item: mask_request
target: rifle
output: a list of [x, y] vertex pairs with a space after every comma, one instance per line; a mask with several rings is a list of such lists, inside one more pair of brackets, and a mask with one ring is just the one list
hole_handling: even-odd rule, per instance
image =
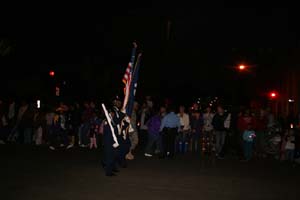
[[111, 130], [113, 139], [115, 143], [113, 145], [114, 148], [116, 148], [120, 145], [119, 144], [117, 140], [117, 138], [114, 131], [114, 127], [112, 125], [112, 119], [107, 110], [104, 104], [102, 102], [102, 107], [105, 114], [106, 118]]

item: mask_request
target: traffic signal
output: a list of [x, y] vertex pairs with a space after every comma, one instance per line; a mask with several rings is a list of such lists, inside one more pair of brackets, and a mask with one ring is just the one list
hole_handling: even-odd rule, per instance
[[272, 99], [276, 99], [278, 97], [278, 93], [274, 91], [273, 91], [269, 93], [269, 97]]
[[55, 73], [52, 69], [49, 73], [50, 76], [53, 77], [54, 77]]

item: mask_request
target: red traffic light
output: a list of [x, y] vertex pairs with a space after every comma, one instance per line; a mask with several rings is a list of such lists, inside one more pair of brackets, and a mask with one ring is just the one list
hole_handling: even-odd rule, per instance
[[49, 75], [53, 77], [55, 74], [55, 72], [54, 71], [50, 71], [49, 74]]
[[278, 97], [278, 93], [273, 91], [274, 92], [270, 92], [269, 95], [271, 99], [274, 99]]

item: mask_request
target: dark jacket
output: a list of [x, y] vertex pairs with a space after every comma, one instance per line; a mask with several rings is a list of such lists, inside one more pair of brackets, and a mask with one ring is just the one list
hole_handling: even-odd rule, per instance
[[149, 121], [147, 123], [148, 130], [149, 134], [158, 135], [160, 130], [161, 122], [161, 117], [158, 115], [154, 115], [156, 116], [151, 117]]
[[203, 118], [201, 117], [198, 119], [195, 118], [197, 117], [191, 117], [191, 127], [193, 131], [194, 129], [196, 134], [200, 134], [202, 130], [203, 124]]
[[227, 129], [224, 127], [224, 123], [228, 115], [225, 113], [222, 115], [221, 115], [217, 113], [214, 117], [212, 123], [213, 126], [216, 131], [224, 131]]
[[21, 120], [20, 121], [20, 127], [23, 128], [33, 128], [34, 120], [34, 113], [32, 109], [30, 108], [28, 108], [24, 113]]

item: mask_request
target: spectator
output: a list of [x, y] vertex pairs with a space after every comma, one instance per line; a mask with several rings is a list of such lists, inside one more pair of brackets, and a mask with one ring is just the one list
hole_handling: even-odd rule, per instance
[[193, 103], [192, 108], [191, 107], [192, 111], [197, 111], [195, 112], [200, 111], [200, 107], [198, 103]]
[[203, 155], [207, 153], [207, 154], [211, 155], [212, 152], [215, 151], [215, 140], [213, 131], [213, 127], [212, 123], [213, 123], [214, 114], [210, 106], [209, 105], [206, 109], [206, 111], [203, 115], [203, 132], [201, 140], [202, 153]]
[[161, 121], [161, 117], [159, 114], [155, 114], [157, 115], [152, 116], [147, 123], [148, 131], [148, 142], [146, 147], [145, 156], [148, 157], [152, 157], [153, 151], [153, 146], [156, 145], [156, 149], [157, 148], [161, 150], [159, 151], [162, 152], [162, 149], [160, 149], [160, 139], [159, 141], [160, 134], [159, 136], [160, 131]]
[[238, 127], [239, 131], [242, 133], [243, 136], [244, 131], [247, 130], [249, 124], [251, 124], [255, 125], [254, 120], [254, 118], [250, 115], [250, 111], [248, 110], [247, 110], [238, 118]]
[[206, 113], [203, 114], [203, 124], [204, 122], [203, 127], [204, 133], [207, 134], [211, 135], [214, 127], [213, 126], [212, 124], [214, 116], [214, 113], [212, 113], [211, 107], [207, 107], [206, 109]]
[[[71, 148], [76, 144], [76, 140], [78, 145], [78, 138], [79, 130], [81, 122], [81, 112], [79, 103], [75, 103], [74, 105], [70, 107], [69, 116], [69, 133], [70, 141], [69, 148]], [[77, 141], [76, 139], [77, 137]]]
[[[162, 154], [163, 152], [163, 145], [162, 138], [162, 134], [159, 134], [159, 140], [158, 144], [159, 142], [159, 148], [158, 146], [155, 152], [158, 153]], [[159, 112], [159, 114], [161, 118], [161, 120], [167, 115], [167, 111], [165, 106], [161, 106]]]
[[23, 130], [20, 130], [20, 123], [23, 116], [25, 112], [28, 108], [28, 105], [26, 101], [22, 101], [21, 104], [20, 108], [19, 108], [17, 117], [16, 122], [13, 127], [8, 138], [8, 141], [13, 141], [11, 142], [18, 140], [19, 143], [23, 143], [24, 141], [24, 137], [23, 133], [21, 134], [19, 133]]
[[167, 111], [165, 106], [161, 106], [160, 109], [160, 116], [163, 117], [167, 114]]
[[191, 146], [191, 151], [196, 152], [199, 150], [200, 146], [200, 138], [202, 133], [203, 125], [203, 120], [202, 118], [199, 110], [194, 110], [196, 111], [192, 113], [191, 124]]
[[285, 147], [285, 159], [290, 162], [292, 163], [294, 162], [295, 154], [295, 138], [293, 130], [288, 130], [285, 135], [284, 139]]
[[175, 139], [177, 134], [180, 129], [181, 125], [179, 117], [174, 113], [174, 107], [173, 109], [170, 105], [169, 108], [170, 112], [162, 119], [161, 127], [160, 128], [160, 132], [164, 132], [162, 134], [163, 149], [164, 151], [162, 157], [162, 158], [166, 156], [170, 158], [173, 158], [174, 156], [174, 149]]
[[247, 111], [241, 112], [241, 114], [238, 118], [237, 129], [238, 127], [239, 137], [239, 144], [242, 151], [243, 153], [244, 146], [244, 142], [243, 135], [244, 133], [247, 129], [249, 124], [255, 125], [254, 120], [254, 119], [250, 114], [250, 110], [245, 110]]
[[90, 149], [94, 148], [96, 149], [98, 148], [97, 141], [97, 137], [99, 133], [100, 135], [100, 129], [101, 121], [95, 112], [94, 114], [93, 112], [93, 116], [91, 120], [91, 128], [89, 132], [90, 142]]
[[226, 134], [225, 121], [227, 118], [227, 116], [222, 106], [218, 106], [217, 108], [217, 112], [214, 117], [212, 123], [215, 131], [216, 137], [216, 156], [221, 159], [224, 158], [222, 157], [224, 156], [219, 154], [223, 151], [224, 143], [225, 145]]
[[151, 109], [153, 108], [153, 102], [151, 96], [146, 96], [146, 103], [148, 108]]
[[[54, 110], [53, 108], [49, 108], [49, 109], [46, 114], [45, 117], [46, 124], [45, 129], [44, 140], [51, 143], [51, 142], [53, 139], [53, 133], [54, 135], [53, 131], [54, 117], [55, 115]], [[52, 150], [54, 148], [53, 146]]]
[[37, 109], [35, 109], [34, 118], [34, 124], [33, 128], [34, 136], [34, 141], [36, 145], [41, 145], [43, 142], [43, 129], [45, 121], [45, 117], [44, 113]]
[[90, 129], [90, 121], [92, 117], [92, 108], [91, 108], [89, 103], [87, 102], [85, 102], [84, 105], [84, 110], [82, 116], [82, 121], [79, 133], [79, 141], [80, 147], [87, 147], [87, 146], [89, 142], [88, 137], [88, 133]]
[[147, 139], [147, 126], [146, 124], [149, 119], [150, 115], [151, 115], [150, 113], [150, 109], [147, 105], [147, 103], [145, 103], [142, 105], [141, 114], [140, 123], [139, 136], [139, 140], [140, 146], [144, 147], [146, 145], [148, 137]]
[[252, 157], [253, 149], [253, 145], [254, 139], [256, 135], [251, 123], [249, 123], [248, 126], [247, 130], [245, 130], [243, 135], [244, 147], [244, 156], [245, 160], [243, 161], [249, 161]]
[[[32, 140], [33, 132], [33, 124], [34, 114], [32, 106], [29, 106], [27, 103], [27, 106], [23, 107], [24, 109], [24, 113], [23, 113], [19, 123], [19, 140], [22, 145], [22, 143], [27, 144], [31, 144]], [[20, 108], [22, 109], [22, 107]], [[22, 110], [20, 111], [22, 112]]]
[[60, 147], [63, 147], [69, 144], [68, 142], [67, 129], [67, 125], [64, 111], [62, 107], [58, 107], [60, 108], [56, 109], [56, 112], [54, 116], [53, 123], [52, 127], [50, 129], [51, 131], [49, 136], [50, 140], [49, 143], [49, 147], [51, 150], [55, 150], [58, 146], [60, 143]]
[[179, 109], [178, 118], [179, 116], [181, 126], [181, 130], [179, 133], [178, 140], [177, 138], [178, 144], [178, 149], [180, 153], [183, 153], [188, 151], [188, 145], [190, 130], [190, 119], [188, 114], [186, 113], [185, 112], [185, 108], [184, 106], [180, 106]]

